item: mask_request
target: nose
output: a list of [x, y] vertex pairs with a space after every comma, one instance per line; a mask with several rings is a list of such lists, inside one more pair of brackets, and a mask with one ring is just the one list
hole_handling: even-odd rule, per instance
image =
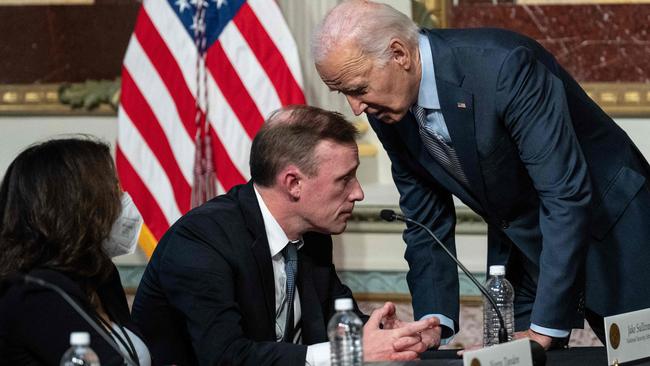
[[349, 197], [350, 201], [354, 202], [357, 201], [361, 201], [365, 198], [364, 193], [362, 188], [358, 180], [355, 180], [355, 185], [351, 192]]
[[364, 112], [367, 107], [367, 104], [366, 104], [359, 99], [359, 98], [354, 96], [346, 95], [346, 98], [354, 114], [357, 116]]

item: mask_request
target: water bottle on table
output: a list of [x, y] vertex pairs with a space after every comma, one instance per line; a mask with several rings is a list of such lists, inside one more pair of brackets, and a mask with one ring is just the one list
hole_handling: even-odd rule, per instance
[[60, 361], [60, 366], [100, 366], [99, 358], [95, 352], [90, 347], [90, 335], [86, 332], [72, 332], [70, 335], [70, 343], [71, 347], [65, 352]]
[[[489, 266], [489, 277], [486, 285], [488, 293], [493, 297], [503, 317], [508, 337], [508, 340], [512, 340], [514, 332], [514, 312], [513, 308], [514, 294], [514, 290], [511, 284], [505, 277], [505, 266], [501, 265]], [[483, 325], [484, 329], [483, 342], [484, 347], [499, 344], [499, 332], [500, 324], [498, 316], [490, 302], [484, 297], [483, 306]]]
[[353, 301], [349, 298], [335, 299], [335, 308], [336, 312], [330, 320], [328, 326], [328, 335], [330, 343], [331, 361], [331, 366], [363, 366], [362, 335], [363, 323], [353, 310]]

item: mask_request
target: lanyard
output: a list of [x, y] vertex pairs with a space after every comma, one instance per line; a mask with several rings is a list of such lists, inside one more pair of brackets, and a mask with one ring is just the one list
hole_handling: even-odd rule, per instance
[[99, 317], [100, 321], [108, 330], [112, 337], [118, 341], [124, 348], [127, 352], [131, 359], [138, 365], [140, 365], [139, 358], [136, 350], [130, 338], [126, 332], [124, 328], [120, 323], [116, 322], [115, 323], [121, 331], [122, 335], [121, 335], [113, 328], [112, 324], [100, 316]]

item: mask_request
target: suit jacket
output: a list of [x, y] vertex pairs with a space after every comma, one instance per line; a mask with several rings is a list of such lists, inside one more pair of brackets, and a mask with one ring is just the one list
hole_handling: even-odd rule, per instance
[[[563, 329], [581, 326], [585, 302], [592, 311], [604, 316], [650, 306], [650, 249], [650, 191], [647, 179], [650, 167], [628, 136], [592, 101], [569, 74], [536, 42], [519, 34], [497, 29], [424, 30], [430, 42], [441, 108], [452, 142], [469, 182], [469, 187], [463, 186], [435, 161], [422, 143], [414, 116], [410, 113], [397, 123], [390, 126], [370, 117], [370, 122], [391, 159], [393, 176], [400, 194], [400, 204], [404, 214], [427, 225], [453, 250], [456, 221], [452, 193], [480, 215], [488, 223], [488, 264], [517, 264], [536, 285], [532, 294], [530, 321], [544, 327]], [[416, 317], [429, 313], [441, 313], [458, 322], [458, 280], [456, 267], [422, 230], [409, 224], [403, 235], [408, 247], [405, 256], [410, 266], [408, 277]], [[517, 289], [520, 277], [510, 277]]]
[[[124, 365], [124, 361], [85, 320], [70, 307], [58, 293], [34, 284], [15, 283], [2, 290], [0, 300], [0, 365], [58, 365], [65, 351], [70, 347], [69, 338], [71, 332], [84, 331], [90, 334], [91, 342], [90, 346], [97, 353], [102, 365]], [[96, 290], [105, 310], [113, 321], [122, 325], [141, 337], [135, 326], [131, 321], [125, 295], [118, 273], [115, 268], [109, 279]], [[89, 314], [97, 319], [98, 316], [79, 284], [80, 280], [63, 273], [48, 269], [41, 268], [32, 270], [28, 274], [58, 286]], [[101, 323], [97, 321], [98, 326], [102, 327]]]
[[275, 310], [274, 279], [271, 256], [261, 213], [251, 182], [234, 188], [225, 195], [220, 196], [191, 211], [174, 224], [159, 242], [147, 267], [137, 292], [132, 311], [135, 322], [140, 326], [149, 343], [154, 364], [203, 365], [304, 365], [307, 345], [327, 341], [326, 326], [334, 312], [333, 303], [335, 298], [351, 297], [351, 291], [339, 281], [332, 263], [332, 244], [330, 236], [314, 233], [304, 234], [304, 246], [299, 250], [297, 287], [300, 294], [302, 314], [302, 345], [275, 342]]

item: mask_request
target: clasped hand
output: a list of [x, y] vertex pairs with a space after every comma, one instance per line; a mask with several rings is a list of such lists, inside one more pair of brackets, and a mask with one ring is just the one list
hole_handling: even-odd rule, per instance
[[363, 345], [364, 349], [364, 361], [394, 360], [403, 361], [417, 359], [419, 354], [432, 347], [437, 347], [440, 343], [441, 328], [438, 318], [434, 317], [419, 321], [407, 322], [397, 319], [395, 305], [390, 302], [386, 302], [383, 307], [374, 311], [364, 327]]

